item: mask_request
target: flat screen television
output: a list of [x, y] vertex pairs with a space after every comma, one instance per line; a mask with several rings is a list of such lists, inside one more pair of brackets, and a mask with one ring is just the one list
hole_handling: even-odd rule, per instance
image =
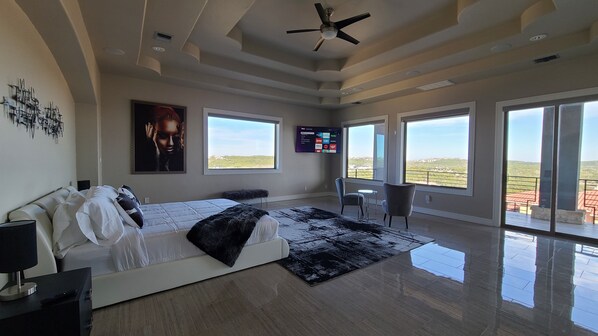
[[342, 128], [328, 127], [297, 126], [296, 133], [295, 151], [298, 152], [321, 153], [327, 153], [336, 154], [341, 153], [342, 139]]

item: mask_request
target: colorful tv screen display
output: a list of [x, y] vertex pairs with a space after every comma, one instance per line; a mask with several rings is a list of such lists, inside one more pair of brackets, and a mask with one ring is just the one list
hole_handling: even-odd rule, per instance
[[342, 128], [326, 127], [297, 126], [295, 150], [297, 152], [322, 153], [327, 153], [334, 154], [341, 153], [342, 137]]

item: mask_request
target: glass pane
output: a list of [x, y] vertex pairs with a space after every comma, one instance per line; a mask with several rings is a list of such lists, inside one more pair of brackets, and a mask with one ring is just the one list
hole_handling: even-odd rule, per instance
[[596, 146], [598, 142], [598, 101], [560, 105], [559, 129], [558, 182], [556, 200], [557, 204], [556, 219], [556, 231], [569, 234], [594, 238], [598, 238], [596, 211], [598, 207], [598, 150]]
[[553, 126], [554, 114], [554, 107], [538, 107], [529, 109], [509, 111], [506, 116], [506, 168], [505, 217], [505, 224], [549, 231], [551, 214], [550, 209], [552, 181]]
[[410, 121], [405, 123], [405, 181], [411, 183], [467, 189], [469, 134], [469, 115], [462, 115], [417, 121]]
[[384, 180], [384, 161], [385, 127], [384, 123], [347, 127], [347, 167], [346, 176], [350, 178], [356, 178], [372, 180]]
[[208, 116], [208, 169], [275, 169], [276, 124], [272, 123], [243, 120]]

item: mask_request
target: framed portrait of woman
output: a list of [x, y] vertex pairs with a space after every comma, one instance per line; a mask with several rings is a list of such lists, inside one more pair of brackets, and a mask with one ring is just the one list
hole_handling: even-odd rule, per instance
[[132, 100], [131, 104], [132, 108], [133, 140], [133, 173], [145, 174], [152, 173], [186, 173], [185, 142], [185, 133], [186, 107], [168, 104], [139, 101]]

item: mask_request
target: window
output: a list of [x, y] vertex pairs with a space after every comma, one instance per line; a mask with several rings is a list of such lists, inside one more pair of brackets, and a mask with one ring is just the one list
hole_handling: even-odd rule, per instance
[[402, 144], [401, 165], [399, 180], [420, 185], [417, 190], [472, 195], [474, 124], [474, 103], [468, 103], [420, 111], [399, 115]]
[[379, 118], [372, 118], [353, 121], [343, 123], [345, 138], [344, 165], [344, 177], [350, 178], [381, 181], [385, 180], [386, 173], [385, 152], [385, 141], [387, 117], [386, 116]]
[[281, 118], [235, 112], [204, 108], [204, 174], [254, 173], [276, 172], [280, 171], [279, 158]]

